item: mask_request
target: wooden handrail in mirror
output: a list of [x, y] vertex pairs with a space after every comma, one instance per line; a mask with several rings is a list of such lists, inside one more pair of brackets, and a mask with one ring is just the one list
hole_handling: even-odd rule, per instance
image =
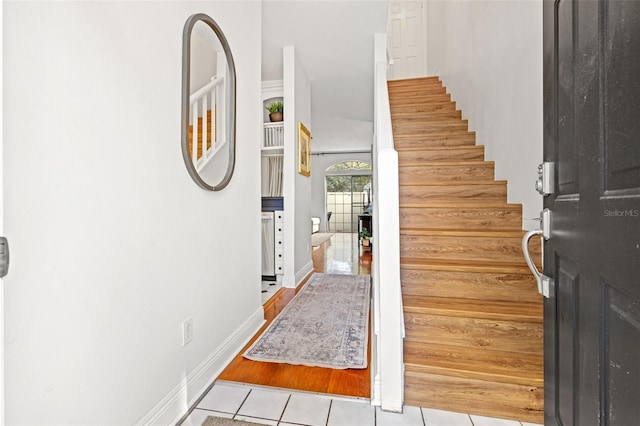
[[236, 74], [234, 61], [227, 39], [215, 21], [206, 14], [199, 13], [191, 16], [186, 21], [183, 32], [182, 63], [181, 132], [181, 145], [183, 158], [188, 172], [197, 185], [206, 190], [217, 191], [224, 189], [231, 180], [235, 166], [236, 110]]

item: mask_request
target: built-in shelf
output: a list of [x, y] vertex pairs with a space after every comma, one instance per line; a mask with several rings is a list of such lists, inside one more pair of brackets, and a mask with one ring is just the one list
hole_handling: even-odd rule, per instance
[[263, 155], [282, 155], [284, 146], [284, 122], [274, 122], [272, 123], [264, 123], [263, 139], [261, 148]]

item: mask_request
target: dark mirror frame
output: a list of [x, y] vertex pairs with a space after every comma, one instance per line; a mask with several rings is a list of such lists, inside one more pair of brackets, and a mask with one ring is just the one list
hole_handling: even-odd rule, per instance
[[[191, 16], [187, 19], [183, 31], [182, 62], [182, 88], [181, 111], [181, 144], [183, 159], [188, 172], [197, 185], [208, 191], [218, 191], [224, 189], [231, 180], [235, 168], [236, 140], [236, 73], [234, 60], [226, 37], [216, 22], [206, 14], [199, 13]], [[219, 184], [212, 186], [203, 180], [196, 169], [189, 152], [189, 118], [191, 51], [191, 36], [194, 25], [200, 21], [209, 26], [219, 39], [227, 59], [228, 81], [229, 82], [226, 120], [227, 140], [229, 152], [229, 159], [226, 173]]]

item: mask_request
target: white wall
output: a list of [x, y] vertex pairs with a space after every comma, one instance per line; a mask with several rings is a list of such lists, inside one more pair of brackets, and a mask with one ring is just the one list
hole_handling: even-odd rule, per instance
[[310, 213], [312, 217], [318, 217], [321, 219], [320, 226], [320, 232], [326, 232], [326, 214], [325, 187], [326, 169], [334, 164], [346, 161], [363, 161], [371, 163], [372, 159], [370, 151], [361, 153], [336, 153], [312, 154], [311, 159], [312, 178], [311, 197], [311, 206]]
[[486, 146], [486, 159], [496, 161], [496, 179], [508, 179], [508, 202], [523, 203], [524, 228], [529, 229], [538, 228], [538, 223], [527, 219], [538, 217], [542, 206], [542, 199], [533, 188], [538, 165], [542, 160], [543, 118], [542, 43], [542, 2], [537, 0], [511, 1], [427, 1], [428, 73], [439, 76], [469, 123], [470, 130], [477, 131], [477, 143]]
[[[303, 278], [312, 270], [310, 243], [311, 237], [311, 178], [298, 173], [298, 123], [302, 122], [305, 126], [314, 135], [311, 120], [311, 111], [310, 84], [309, 79], [301, 63], [292, 46], [285, 46], [283, 50], [283, 75], [285, 112], [284, 116], [285, 126], [284, 180], [285, 229], [285, 258], [290, 259], [293, 253], [294, 262], [285, 261], [285, 275], [282, 284], [289, 287], [298, 285]], [[311, 174], [315, 173], [312, 168]]]
[[195, 24], [192, 34], [191, 41], [191, 56], [190, 93], [193, 93], [210, 82], [212, 77], [216, 75], [217, 63], [217, 51], [198, 32], [203, 31], [213, 32], [207, 24], [200, 22]]
[[[175, 422], [220, 367], [219, 355], [225, 356], [240, 343], [227, 341], [246, 324], [252, 333], [262, 316], [260, 293], [259, 153], [255, 141], [259, 140], [261, 116], [260, 87], [261, 2], [9, 2], [4, 2], [4, 132], [5, 232], [12, 245], [12, 265], [5, 284], [6, 424], [124, 425], [152, 419], [156, 407], [159, 425]], [[189, 177], [182, 161], [180, 140], [181, 40], [184, 21], [194, 12], [208, 12], [224, 29], [235, 57], [238, 75], [238, 160], [234, 178], [224, 192], [203, 192]], [[194, 340], [183, 349], [180, 340], [181, 321], [193, 317]]]

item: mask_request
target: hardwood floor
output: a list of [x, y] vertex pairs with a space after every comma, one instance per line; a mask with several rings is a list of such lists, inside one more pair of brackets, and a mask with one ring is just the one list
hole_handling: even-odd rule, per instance
[[[368, 356], [368, 367], [364, 369], [348, 369], [344, 370], [252, 361], [241, 356], [244, 352], [304, 285], [306, 281], [296, 289], [281, 289], [264, 305], [266, 324], [235, 358], [217, 379], [221, 380], [331, 394], [366, 398], [370, 397], [370, 362], [371, 356], [369, 343]], [[331, 239], [312, 249], [314, 271], [335, 274], [349, 274], [360, 275], [371, 274], [371, 252], [362, 250], [359, 246], [356, 234], [341, 234], [337, 233]]]

